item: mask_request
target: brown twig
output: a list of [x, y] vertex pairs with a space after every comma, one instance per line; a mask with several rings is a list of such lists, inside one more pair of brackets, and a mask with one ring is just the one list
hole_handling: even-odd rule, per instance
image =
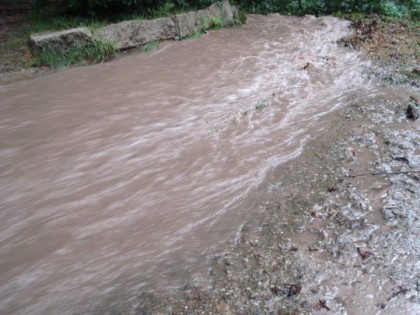
[[381, 175], [390, 175], [407, 174], [420, 173], [420, 171], [418, 170], [416, 171], [407, 171], [401, 172], [403, 171], [397, 172], [376, 172], [378, 173], [371, 172], [358, 174], [352, 175], [348, 175], [344, 177], [348, 178], [353, 178], [357, 177], [370, 175], [374, 176]]

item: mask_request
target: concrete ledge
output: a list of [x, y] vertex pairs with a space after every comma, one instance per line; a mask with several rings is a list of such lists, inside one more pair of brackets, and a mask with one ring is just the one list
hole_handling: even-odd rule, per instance
[[30, 37], [30, 44], [31, 50], [35, 53], [37, 53], [44, 49], [59, 50], [64, 52], [71, 48], [71, 47], [82, 48], [94, 42], [94, 38], [91, 32], [88, 28], [76, 28], [63, 31], [50, 33], [46, 33], [32, 34]]
[[99, 29], [93, 34], [86, 28], [77, 28], [64, 31], [39, 34], [32, 34], [30, 37], [30, 45], [34, 55], [44, 49], [50, 49], [59, 50], [65, 53], [69, 48], [73, 47], [82, 48], [96, 41], [105, 42], [112, 42], [119, 51], [144, 45], [151, 42], [179, 38], [184, 38], [205, 30], [212, 26], [212, 22], [216, 19], [225, 25], [233, 23], [236, 13], [236, 8], [230, 5], [228, 0], [225, 0], [219, 4], [215, 3], [206, 9], [179, 14], [169, 17], [150, 20], [132, 20], [108, 25]]

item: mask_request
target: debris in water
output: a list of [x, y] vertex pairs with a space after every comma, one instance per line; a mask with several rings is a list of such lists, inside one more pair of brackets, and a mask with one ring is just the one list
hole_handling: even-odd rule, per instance
[[300, 293], [302, 288], [301, 285], [297, 284], [294, 284], [290, 286], [289, 291], [287, 295], [289, 297], [296, 295]]
[[335, 186], [330, 186], [329, 188], [328, 186], [327, 192], [331, 193], [337, 191], [337, 188], [333, 187]]
[[299, 249], [297, 247], [292, 245], [290, 249], [290, 251], [298, 251]]
[[329, 209], [328, 216], [331, 220], [332, 219], [338, 214], [338, 211], [335, 209], [331, 209], [330, 211]]
[[409, 290], [408, 289], [403, 287], [404, 286], [399, 286], [397, 291], [392, 294], [388, 299], [388, 301], [397, 296], [402, 294], [406, 294]]
[[357, 249], [359, 253], [363, 260], [365, 260], [374, 254], [366, 248], [362, 247], [358, 247]]
[[275, 295], [279, 295], [283, 292], [282, 291], [279, 287], [275, 286], [271, 286], [271, 292], [275, 294]]
[[331, 309], [326, 305], [326, 301], [325, 299], [321, 299], [314, 307], [315, 309], [320, 310], [322, 308], [323, 308], [330, 311]]
[[393, 160], [409, 164], [409, 160], [405, 157], [394, 157]]
[[323, 214], [319, 211], [313, 211], [312, 214], [313, 217], [318, 218], [322, 218], [323, 216]]
[[386, 303], [380, 303], [376, 305], [377, 307], [381, 309], [385, 309], [387, 305]]
[[281, 287], [273, 285], [271, 287], [271, 292], [278, 296], [281, 295], [287, 295], [287, 297], [291, 297], [300, 293], [302, 288], [300, 284], [286, 284], [285, 287]]

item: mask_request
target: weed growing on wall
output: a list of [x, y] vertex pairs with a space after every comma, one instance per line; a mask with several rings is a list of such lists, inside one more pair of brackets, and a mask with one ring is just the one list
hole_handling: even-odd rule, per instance
[[116, 48], [114, 44], [109, 42], [96, 42], [83, 48], [73, 47], [71, 48], [65, 53], [57, 49], [44, 49], [35, 56], [34, 66], [41, 67], [47, 67], [55, 69], [67, 67], [72, 65], [83, 64], [92, 64], [110, 60], [114, 55]]
[[141, 49], [142, 52], [146, 52], [154, 50], [158, 48], [160, 44], [160, 42], [158, 41], [153, 41], [155, 42], [151, 42], [144, 45]]

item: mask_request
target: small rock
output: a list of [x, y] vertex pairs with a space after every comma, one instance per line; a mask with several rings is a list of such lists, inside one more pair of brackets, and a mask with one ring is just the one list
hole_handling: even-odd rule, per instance
[[419, 108], [413, 103], [415, 102], [410, 102], [407, 107], [406, 113], [406, 117], [409, 119], [413, 120], [417, 120], [419, 118], [420, 114]]
[[313, 217], [318, 218], [322, 218], [323, 216], [323, 214], [321, 212], [317, 211], [313, 211], [312, 214]]
[[354, 157], [356, 154], [355, 149], [351, 147], [348, 147], [347, 150], [347, 156], [350, 157]]
[[304, 301], [301, 303], [301, 307], [304, 308], [308, 308], [308, 309], [312, 307], [312, 306], [308, 301]]
[[321, 230], [320, 231], [320, 235], [325, 239], [327, 239], [329, 235], [328, 232], [323, 229]]
[[404, 295], [410, 290], [402, 286], [398, 286], [396, 290], [394, 292], [388, 299], [388, 301], [392, 299], [397, 296], [402, 295]]
[[374, 254], [366, 248], [358, 247], [360, 248], [357, 248], [358, 251], [363, 260], [367, 259], [368, 258]]
[[78, 48], [82, 48], [94, 43], [93, 35], [89, 29], [84, 27], [79, 27], [81, 28], [77, 28], [58, 32], [53, 32], [32, 34], [30, 37], [30, 45], [31, 49], [34, 54], [38, 53], [45, 49], [52, 50], [57, 50], [63, 52], [67, 52], [71, 48], [75, 47]]
[[417, 97], [411, 96], [410, 95], [409, 101], [407, 107], [406, 114], [408, 119], [412, 119], [414, 120], [418, 119], [419, 115], [419, 110], [420, 112], [419, 106], [420, 108], [420, 103]]
[[327, 192], [331, 193], [337, 191], [337, 188], [333, 186], [329, 186], [331, 187], [328, 187]]
[[218, 312], [225, 312], [229, 311], [229, 305], [223, 302], [222, 302], [218, 304], [217, 307]]
[[290, 297], [296, 295], [300, 293], [302, 288], [301, 285], [298, 284], [294, 284], [290, 286], [287, 296]]
[[295, 246], [293, 245], [290, 247], [290, 251], [298, 251], [299, 249]]
[[[412, 101], [416, 103], [418, 105], [420, 104], [419, 100], [417, 100], [419, 99], [413, 96], [410, 96], [410, 101]], [[416, 72], [420, 74], [420, 70], [416, 70], [418, 71]], [[413, 72], [414, 74], [414, 69]]]
[[405, 157], [404, 157], [396, 156], [398, 157], [393, 157], [392, 156], [393, 160], [401, 162], [408, 164], [409, 164], [409, 160]]

